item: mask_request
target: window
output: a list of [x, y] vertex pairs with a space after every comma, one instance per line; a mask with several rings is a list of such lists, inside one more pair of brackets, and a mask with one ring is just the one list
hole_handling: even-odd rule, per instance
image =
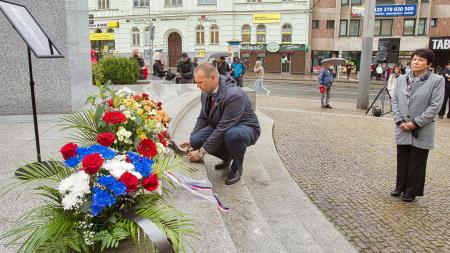
[[102, 33], [102, 30], [101, 29], [97, 29], [96, 28], [95, 33]]
[[132, 46], [140, 46], [140, 32], [138, 28], [134, 27], [133, 26], [131, 34], [132, 36]]
[[318, 29], [320, 24], [320, 21], [318, 20], [312, 20], [312, 29]]
[[210, 31], [210, 44], [219, 44], [219, 29], [218, 25], [214, 24], [212, 26], [211, 24]]
[[434, 18], [432, 20], [431, 18], [430, 26], [433, 27], [437, 27], [438, 19]]
[[391, 36], [392, 34], [393, 19], [383, 19], [381, 20], [375, 20], [374, 27], [374, 35], [377, 36]]
[[165, 5], [168, 6], [174, 6], [183, 5], [183, 1], [181, 0], [165, 0]]
[[403, 35], [414, 35], [415, 25], [415, 19], [404, 19], [404, 22]]
[[393, 0], [376, 0], [376, 5], [392, 4], [395, 4], [395, 1]]
[[109, 9], [109, 0], [98, 0], [98, 9]]
[[150, 30], [148, 26], [144, 28], [144, 45], [146, 46], [150, 45]]
[[362, 0], [351, 0], [351, 4], [354, 5], [361, 5], [362, 4]]
[[426, 18], [420, 18], [419, 21], [418, 26], [418, 30], [417, 35], [425, 35], [426, 33]]
[[256, 42], [259, 43], [265, 43], [266, 41], [266, 29], [265, 25], [261, 24], [257, 26], [256, 33], [257, 37], [256, 35]]
[[360, 35], [359, 31], [360, 33], [360, 20], [351, 20], [350, 22], [349, 35], [352, 36], [358, 36]]
[[247, 44], [251, 43], [251, 26], [247, 24], [246, 24], [242, 26], [242, 32], [241, 43], [243, 44]]
[[335, 23], [335, 21], [333, 20], [327, 20], [327, 24], [326, 28], [329, 29], [334, 29]]
[[282, 27], [282, 43], [292, 43], [292, 26], [289, 24], [284, 24]]
[[203, 26], [202, 25], [198, 25], [196, 28], [196, 44], [204, 44], [205, 42], [205, 30]]
[[413, 4], [417, 3], [417, 0], [406, 0], [406, 2], [404, 3], [409, 4]]
[[261, 0], [247, 0], [247, 3], [250, 3], [261, 2]]
[[217, 0], [197, 0], [197, 4], [200, 5], [213, 5], [217, 4]]
[[341, 5], [349, 5], [349, 0], [341, 0]]
[[114, 29], [109, 28], [108, 30], [107, 28], [107, 33], [114, 33]]
[[347, 30], [348, 20], [340, 20], [340, 27], [339, 36], [347, 36]]
[[136, 7], [148, 7], [149, 5], [150, 0], [133, 0], [133, 6]]

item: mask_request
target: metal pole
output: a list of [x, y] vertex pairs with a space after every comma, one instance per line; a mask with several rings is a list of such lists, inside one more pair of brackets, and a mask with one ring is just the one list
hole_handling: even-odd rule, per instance
[[367, 109], [369, 104], [369, 95], [370, 73], [370, 66], [372, 62], [373, 36], [374, 29], [375, 11], [375, 1], [365, 1], [364, 17], [363, 22], [363, 32], [361, 52], [361, 60], [359, 80], [358, 86], [357, 109]]
[[35, 135], [35, 139], [37, 154], [37, 158], [38, 162], [41, 162], [41, 155], [40, 148], [39, 135], [37, 118], [37, 114], [35, 96], [34, 88], [35, 84], [33, 79], [32, 66], [31, 51], [30, 47], [27, 47], [28, 51], [28, 58], [29, 72], [30, 78], [31, 98], [33, 114], [34, 128]]
[[153, 72], [153, 68], [151, 67], [153, 64], [153, 36], [154, 38], [153, 32], [154, 34], [153, 25], [151, 19], [151, 0], [147, 0], [149, 1], [149, 27], [148, 25], [149, 35], [149, 55], [150, 59], [149, 60], [149, 70], [150, 68]]

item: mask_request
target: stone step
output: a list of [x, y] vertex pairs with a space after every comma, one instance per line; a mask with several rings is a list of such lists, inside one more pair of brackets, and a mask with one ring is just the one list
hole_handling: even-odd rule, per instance
[[[260, 138], [254, 147], [254, 154], [250, 153], [244, 175], [251, 193], [267, 221], [279, 239], [285, 246], [289, 252], [331, 252], [335, 253], [340, 252], [346, 253], [353, 252], [357, 252], [353, 247], [298, 186], [292, 178], [279, 157], [272, 138], [273, 120], [269, 118], [259, 111], [258, 116], [261, 126], [262, 133]], [[256, 162], [252, 157], [253, 154]]]
[[[200, 240], [190, 240], [192, 247], [192, 252], [206, 253], [213, 252], [218, 252], [229, 253], [237, 252], [220, 213], [216, 206], [211, 202], [204, 200], [181, 188], [179, 187], [171, 191], [171, 198], [170, 202], [179, 210], [189, 214], [193, 219], [201, 236]], [[178, 120], [177, 127], [173, 129], [172, 136], [176, 143], [180, 143], [188, 139], [193, 128], [200, 109], [198, 101], [192, 109], [182, 116], [182, 114], [177, 114]], [[197, 179], [206, 179], [207, 175], [203, 164], [197, 163], [189, 163], [186, 159], [186, 163], [196, 171], [190, 177]]]

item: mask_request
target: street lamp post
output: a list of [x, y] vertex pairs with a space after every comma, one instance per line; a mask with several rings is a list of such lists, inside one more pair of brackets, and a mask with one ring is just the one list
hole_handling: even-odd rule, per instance
[[357, 105], [357, 109], [367, 109], [369, 104], [369, 94], [370, 72], [370, 66], [372, 62], [373, 37], [374, 27], [375, 13], [375, 9], [376, 1], [365, 1], [364, 15], [363, 24], [363, 31], [361, 53], [361, 61], [358, 88]]
[[151, 2], [152, 1], [148, 0], [149, 18], [149, 23], [148, 27], [149, 35], [148, 33], [149, 39], [149, 66], [151, 66], [152, 65], [153, 51], [154, 30], [154, 28], [151, 17], [151, 8], [150, 4]]

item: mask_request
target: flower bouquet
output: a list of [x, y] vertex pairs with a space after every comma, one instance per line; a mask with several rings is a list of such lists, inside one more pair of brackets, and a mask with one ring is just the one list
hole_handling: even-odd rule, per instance
[[68, 123], [64, 128], [73, 130], [75, 134], [71, 136], [77, 143], [67, 143], [60, 150], [64, 161], [51, 160], [40, 163], [30, 163], [15, 171], [18, 183], [11, 185], [10, 190], [20, 184], [32, 184], [39, 195], [44, 198], [43, 205], [31, 211], [20, 219], [18, 228], [13, 229], [0, 236], [0, 240], [8, 239], [10, 244], [20, 242], [19, 252], [101, 252], [118, 247], [123, 241], [131, 239], [139, 245], [145, 242], [154, 245], [154, 250], [161, 252], [185, 251], [184, 237], [196, 237], [197, 233], [192, 223], [185, 215], [169, 205], [165, 200], [168, 190], [160, 183], [166, 181], [173, 185], [167, 176], [169, 171], [185, 170], [185, 164], [181, 160], [168, 152], [167, 144], [170, 139], [167, 128], [170, 119], [159, 103], [153, 100], [146, 94], [137, 94], [126, 88], [113, 93], [107, 85], [99, 85], [100, 95], [88, 97], [88, 101], [93, 105], [93, 109], [70, 115], [65, 118]]

